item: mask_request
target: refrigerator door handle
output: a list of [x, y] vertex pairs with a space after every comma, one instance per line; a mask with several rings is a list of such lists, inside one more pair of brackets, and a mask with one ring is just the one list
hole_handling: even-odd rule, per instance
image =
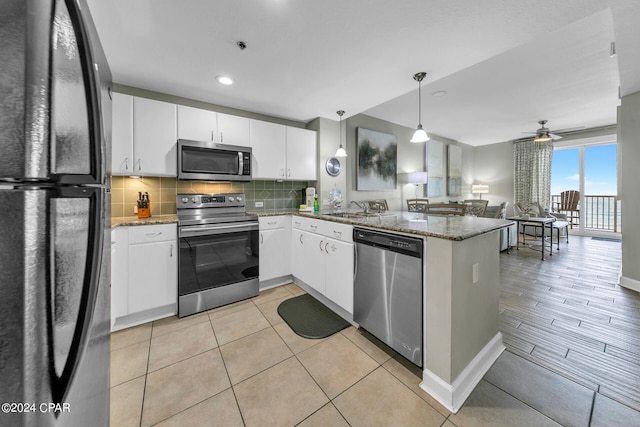
[[[96, 303], [98, 287], [100, 282], [103, 251], [105, 220], [102, 213], [105, 208], [105, 194], [103, 189], [98, 187], [64, 187], [58, 189], [60, 198], [89, 198], [89, 222], [87, 254], [81, 293], [77, 318], [66, 362], [59, 377], [54, 374], [52, 388], [52, 398], [55, 403], [62, 403], [66, 401], [66, 397], [88, 343], [88, 337]], [[53, 307], [49, 307], [48, 313], [49, 319], [48, 323], [50, 330], [49, 336], [52, 337], [54, 329]], [[55, 361], [52, 356], [52, 368], [52, 372], [55, 372]], [[53, 298], [49, 298], [49, 304], [53, 304]], [[49, 348], [54, 349], [55, 342]]]

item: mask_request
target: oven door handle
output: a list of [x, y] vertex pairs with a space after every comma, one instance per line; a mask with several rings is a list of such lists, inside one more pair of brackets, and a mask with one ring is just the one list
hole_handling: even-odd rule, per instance
[[213, 225], [191, 226], [181, 227], [179, 231], [180, 237], [190, 237], [206, 235], [225, 234], [236, 232], [241, 232], [257, 230], [259, 229], [259, 225], [258, 222], [247, 224], [219, 225]]

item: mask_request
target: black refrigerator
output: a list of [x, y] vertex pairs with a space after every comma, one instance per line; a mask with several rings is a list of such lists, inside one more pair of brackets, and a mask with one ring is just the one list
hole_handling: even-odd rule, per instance
[[3, 0], [0, 4], [0, 405], [0, 426], [109, 426], [110, 204], [111, 74], [85, 0]]

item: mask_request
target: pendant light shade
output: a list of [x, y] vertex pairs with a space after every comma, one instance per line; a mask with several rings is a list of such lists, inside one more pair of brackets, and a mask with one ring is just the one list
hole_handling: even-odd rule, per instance
[[421, 82], [426, 75], [426, 72], [420, 72], [413, 76], [414, 80], [418, 81], [419, 87], [419, 123], [415, 132], [410, 142], [413, 143], [419, 143], [428, 141], [430, 139], [428, 135], [422, 126], [421, 121]]
[[339, 115], [340, 119], [340, 144], [334, 156], [335, 157], [347, 157], [347, 155], [346, 151], [343, 147], [342, 142], [342, 117], [346, 111], [340, 110], [336, 112]]

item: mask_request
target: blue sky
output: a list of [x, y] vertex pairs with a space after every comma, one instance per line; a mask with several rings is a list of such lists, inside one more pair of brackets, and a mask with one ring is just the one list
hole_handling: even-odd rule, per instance
[[[607, 145], [585, 146], [584, 158], [585, 190], [585, 195], [617, 195], [616, 166], [616, 144], [608, 144]], [[552, 173], [551, 194], [556, 195], [565, 190], [579, 190], [579, 148], [555, 149], [552, 164]]]

